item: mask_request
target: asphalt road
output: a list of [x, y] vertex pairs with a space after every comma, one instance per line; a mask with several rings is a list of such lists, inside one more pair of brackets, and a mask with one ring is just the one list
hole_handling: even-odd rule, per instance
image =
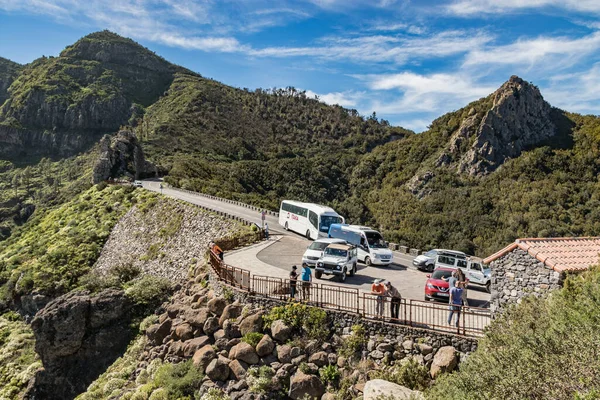
[[[427, 274], [412, 268], [412, 261], [415, 257], [397, 252], [393, 252], [393, 263], [388, 266], [374, 266], [368, 267], [363, 264], [359, 264], [357, 276], [347, 278], [345, 285], [367, 291], [375, 278], [390, 280], [400, 291], [405, 298], [423, 299], [423, 292]], [[303, 237], [292, 232], [285, 231], [279, 224], [276, 216], [266, 215], [271, 234], [282, 236], [279, 241], [253, 256], [274, 268], [288, 270], [293, 264], [300, 265], [303, 253], [310, 242]], [[261, 226], [261, 216], [259, 212], [245, 207], [165, 187], [161, 193], [168, 196], [240, 217], [255, 223]], [[472, 284], [469, 288], [469, 298], [471, 306], [488, 307], [490, 295], [482, 288]], [[156, 192], [160, 191], [160, 180], [144, 180], [143, 187]], [[331, 283], [340, 284], [336, 278], [329, 276], [323, 276], [321, 282], [331, 281]], [[238, 266], [244, 269], [244, 264]]]

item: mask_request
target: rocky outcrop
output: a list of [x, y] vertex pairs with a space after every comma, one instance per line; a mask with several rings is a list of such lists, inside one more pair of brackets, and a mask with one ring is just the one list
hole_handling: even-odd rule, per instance
[[17, 75], [18, 71], [22, 68], [20, 64], [14, 62], [4, 58], [0, 57], [0, 107], [8, 97], [8, 89], [14, 80]]
[[93, 170], [92, 183], [95, 184], [113, 178], [117, 178], [126, 177], [130, 179], [138, 179], [156, 176], [157, 172], [156, 167], [150, 162], [145, 159], [143, 151], [134, 133], [128, 130], [122, 130], [113, 138], [105, 134], [100, 143], [99, 156], [95, 163]]
[[43, 363], [43, 369], [39, 370], [31, 383], [25, 398], [50, 400], [55, 399], [71, 399], [81, 392], [123, 353], [132, 337], [129, 326], [132, 305], [121, 290], [109, 289], [93, 296], [88, 292], [74, 292], [60, 297], [51, 302], [37, 314], [31, 324], [36, 340], [35, 348]]
[[440, 348], [433, 358], [433, 360], [430, 371], [431, 377], [435, 379], [440, 373], [448, 372], [452, 372], [458, 364], [458, 358], [457, 353], [455, 348], [451, 346], [445, 346]]
[[487, 99], [491, 102], [491, 107], [484, 111], [483, 117], [478, 116], [474, 109], [470, 110], [468, 115], [462, 122], [459, 128], [452, 136], [449, 147], [438, 159], [437, 166], [455, 164], [459, 172], [477, 176], [492, 172], [502, 165], [506, 160], [517, 157], [524, 151], [546, 141], [557, 133], [557, 129], [553, 121], [552, 108], [543, 98], [538, 88], [516, 76], [512, 77]]

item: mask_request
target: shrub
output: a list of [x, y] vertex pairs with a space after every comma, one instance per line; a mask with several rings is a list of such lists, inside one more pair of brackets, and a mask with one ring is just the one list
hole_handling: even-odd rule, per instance
[[253, 347], [257, 347], [256, 346], [262, 338], [264, 336], [262, 333], [256, 332], [251, 332], [246, 334], [242, 337], [241, 341], [247, 343]]
[[96, 185], [96, 187], [98, 191], [102, 191], [108, 187], [108, 184], [106, 182], [102, 181]]
[[303, 330], [310, 339], [325, 340], [329, 334], [327, 316], [324, 310], [298, 303], [285, 305], [272, 308], [268, 314], [264, 316], [265, 327], [269, 329], [273, 321], [278, 320], [283, 320], [289, 326], [296, 329]]
[[96, 293], [107, 288], [114, 287], [119, 287], [120, 283], [117, 277], [113, 275], [101, 275], [95, 271], [91, 271], [83, 276], [79, 280], [79, 285], [93, 293]]
[[350, 357], [359, 351], [363, 349], [366, 344], [368, 340], [366, 332], [362, 325], [352, 325], [352, 333], [345, 339], [341, 348], [338, 352], [341, 355], [345, 357]]
[[228, 302], [233, 302], [234, 298], [234, 291], [227, 287], [223, 287], [223, 298]]
[[430, 377], [428, 369], [413, 358], [410, 358], [406, 361], [404, 361], [397, 365], [385, 368], [372, 374], [372, 378], [386, 380], [414, 390], [422, 390], [428, 387]]
[[109, 269], [109, 274], [115, 276], [119, 282], [124, 283], [131, 281], [139, 276], [142, 272], [141, 268], [130, 263], [125, 264], [115, 265]]
[[218, 389], [214, 388], [210, 388], [205, 394], [200, 397], [200, 400], [228, 400], [229, 398], [224, 392]]
[[319, 375], [324, 384], [334, 383], [337, 382], [340, 377], [340, 373], [337, 366], [335, 365], [329, 365], [322, 367], [319, 371]]
[[258, 368], [252, 366], [248, 371], [246, 380], [249, 386], [249, 390], [254, 393], [265, 394], [269, 392], [274, 389], [274, 385], [272, 379], [274, 375], [274, 372], [272, 368], [268, 366], [262, 366]]
[[17, 313], [13, 311], [9, 311], [1, 315], [3, 318], [11, 322], [21, 321], [22, 320], [21, 316]]
[[193, 397], [195, 392], [200, 386], [202, 381], [203, 375], [198, 369], [194, 367], [192, 361], [188, 361], [176, 364], [164, 364], [158, 369], [154, 378], [154, 385], [160, 388], [164, 388], [167, 393], [167, 399], [173, 399], [184, 398], [187, 396]]
[[131, 286], [127, 288], [125, 292], [127, 296], [131, 298], [134, 303], [138, 306], [147, 309], [152, 309], [156, 307], [166, 300], [174, 288], [168, 279], [149, 275], [146, 275], [141, 278], [133, 282]]

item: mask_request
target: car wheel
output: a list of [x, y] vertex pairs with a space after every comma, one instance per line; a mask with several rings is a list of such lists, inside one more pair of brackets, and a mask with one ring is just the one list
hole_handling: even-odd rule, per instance
[[311, 240], [312, 239], [310, 233], [310, 232], [308, 229], [306, 232], [306, 235], [305, 235], [308, 240]]
[[284, 228], [286, 231], [289, 231], [288, 224], [288, 222], [286, 222]]
[[323, 274], [319, 271], [317, 271], [315, 272], [315, 276], [317, 279], [321, 279], [322, 275]]
[[341, 282], [345, 282], [346, 278], [346, 269], [344, 268], [343, 272], [342, 270], [342, 275], [340, 276], [340, 280]]
[[365, 259], [365, 263], [367, 266], [371, 266], [372, 264], [370, 257], [367, 256]]
[[427, 272], [433, 272], [434, 270], [434, 266], [435, 268], [434, 264], [431, 264], [427, 265], [427, 269], [426, 267]]
[[485, 286], [486, 288], [487, 293], [491, 293], [491, 281], [488, 281]]

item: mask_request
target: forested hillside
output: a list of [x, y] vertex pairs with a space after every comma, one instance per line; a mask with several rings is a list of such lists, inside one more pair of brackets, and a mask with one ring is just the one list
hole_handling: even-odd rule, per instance
[[[382, 229], [389, 240], [420, 248], [451, 247], [484, 256], [520, 236], [598, 235], [597, 200], [600, 194], [596, 180], [600, 128], [597, 117], [572, 114], [554, 108], [544, 100], [538, 88], [515, 76], [492, 94], [435, 120], [427, 131], [418, 135], [372, 116], [363, 118], [355, 111], [325, 104], [293, 88], [256, 90], [234, 88], [173, 65], [129, 39], [104, 31], [88, 35], [64, 50], [58, 57], [42, 58], [24, 67], [1, 59], [2, 83], [13, 79], [0, 113], [0, 144], [5, 143], [0, 169], [0, 225], [3, 237], [8, 237], [12, 228], [25, 222], [33, 209], [51, 194], [51, 206], [86, 188], [95, 150], [72, 159], [78, 151], [92, 146], [100, 133], [114, 133], [123, 124], [134, 128], [147, 156], [171, 185], [240, 200], [274, 209], [284, 197], [333, 205], [352, 222], [369, 224]], [[53, 158], [48, 169], [38, 164], [46, 151]], [[63, 190], [71, 180], [78, 182], [73, 190]], [[68, 171], [81, 170], [77, 177]]]

